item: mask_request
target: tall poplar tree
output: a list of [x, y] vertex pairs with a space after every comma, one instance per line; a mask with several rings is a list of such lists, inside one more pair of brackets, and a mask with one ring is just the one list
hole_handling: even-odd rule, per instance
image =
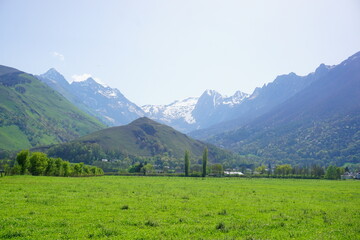
[[202, 173], [202, 177], [205, 177], [206, 176], [207, 168], [208, 154], [208, 150], [209, 149], [205, 148], [203, 154], [202, 164], [203, 166]]
[[190, 158], [189, 154], [190, 156], [189, 150], [188, 152], [186, 149], [184, 158], [185, 166], [185, 176], [189, 176], [190, 162]]

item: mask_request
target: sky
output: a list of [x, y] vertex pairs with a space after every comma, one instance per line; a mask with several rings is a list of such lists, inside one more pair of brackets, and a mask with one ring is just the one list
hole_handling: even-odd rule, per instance
[[360, 50], [360, 1], [356, 0], [247, 0], [162, 0], [113, 0], [0, 0], [0, 65], [6, 65], [33, 74], [41, 74], [54, 67], [69, 81], [77, 81], [91, 76], [97, 80], [111, 87], [119, 89], [129, 100], [140, 106], [147, 104], [166, 104], [189, 97], [199, 96], [207, 89], [213, 89], [225, 95], [232, 95], [238, 90], [251, 94], [255, 88], [273, 81], [278, 75], [294, 72], [299, 75], [305, 75], [313, 71], [322, 63], [329, 65], [338, 64]]

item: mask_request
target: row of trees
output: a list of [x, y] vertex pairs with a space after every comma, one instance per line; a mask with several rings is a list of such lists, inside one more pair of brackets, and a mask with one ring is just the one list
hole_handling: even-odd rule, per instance
[[318, 165], [313, 165], [309, 167], [307, 166], [294, 166], [294, 167], [289, 164], [278, 165], [272, 168], [270, 163], [267, 168], [263, 164], [255, 169], [255, 173], [261, 175], [275, 176], [290, 177], [306, 177], [315, 178], [336, 179], [340, 179], [342, 174], [349, 170], [344, 168], [331, 165], [326, 168]]
[[72, 176], [94, 176], [103, 175], [104, 173], [102, 169], [98, 167], [86, 165], [82, 163], [71, 164], [70, 162], [62, 160], [61, 158], [49, 158], [45, 153], [39, 152], [31, 152], [27, 150], [23, 150], [17, 154], [16, 159], [16, 163], [12, 170], [12, 174], [22, 174], [20, 175], [29, 174], [39, 176], [65, 176], [63, 177]]
[[[318, 165], [306, 166], [292, 166], [288, 164], [277, 165], [273, 168], [269, 162], [267, 167], [263, 165], [255, 168], [253, 164], [247, 166], [245, 163], [244, 167], [246, 167], [241, 171], [248, 174], [256, 175], [266, 177], [298, 177], [315, 178], [336, 179], [340, 179], [342, 174], [347, 170], [345, 168], [333, 166], [331, 165], [327, 168]], [[209, 149], [205, 148], [203, 153], [202, 160], [201, 164], [195, 164], [191, 165], [190, 156], [190, 152], [186, 150], [184, 155], [183, 170], [186, 176], [200, 176], [205, 177], [208, 175], [219, 176], [223, 176], [224, 172], [223, 165], [218, 163], [208, 166], [208, 150]], [[154, 173], [156, 166], [145, 161], [143, 164], [143, 162], [137, 163], [131, 166], [128, 170], [129, 173], [142, 173], [145, 175], [148, 173]], [[248, 168], [251, 172], [245, 172]]]

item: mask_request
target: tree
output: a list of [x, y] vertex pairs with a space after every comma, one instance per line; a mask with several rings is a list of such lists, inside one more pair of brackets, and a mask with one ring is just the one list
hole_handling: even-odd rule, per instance
[[77, 176], [82, 176], [82, 175], [84, 171], [84, 163], [82, 162], [80, 163], [78, 163], [74, 165], [74, 174]]
[[61, 165], [63, 172], [63, 176], [66, 177], [70, 176], [71, 172], [71, 170], [70, 163], [67, 161], [63, 161], [62, 163], [62, 167]]
[[212, 165], [211, 166], [211, 173], [215, 175], [216, 176], [222, 176], [223, 174], [223, 166], [220, 164], [214, 164]]
[[258, 167], [254, 170], [260, 174], [265, 174], [266, 173], [266, 169], [264, 165], [262, 165]]
[[275, 168], [275, 174], [280, 175], [284, 175], [282, 176], [289, 175], [291, 173], [292, 169], [291, 165], [287, 164], [283, 164], [285, 165], [277, 165]]
[[268, 176], [270, 176], [272, 171], [272, 167], [270, 161], [268, 164]]
[[48, 158], [46, 154], [45, 153], [37, 152], [33, 152], [31, 156], [29, 160], [30, 160], [30, 171], [32, 175], [44, 175], [48, 165]]
[[64, 161], [60, 158], [56, 158], [55, 161], [56, 169], [54, 175], [57, 176], [62, 176], [64, 175], [63, 168], [63, 163]]
[[16, 160], [18, 164], [19, 164], [21, 168], [20, 172], [22, 175], [25, 174], [30, 165], [29, 156], [29, 151], [27, 150], [23, 150], [17, 154]]
[[326, 169], [326, 172], [324, 177], [327, 179], [333, 179], [331, 180], [339, 179], [341, 178], [341, 174], [345, 173], [344, 172], [344, 168], [338, 167], [331, 165]]
[[154, 168], [153, 169], [153, 165], [151, 164], [147, 164], [142, 167], [142, 171], [144, 174], [145, 175], [148, 173], [152, 173]]
[[208, 150], [209, 149], [205, 148], [203, 153], [202, 166], [203, 164], [202, 171], [202, 177], [205, 177], [207, 172], [207, 168], [208, 154]]
[[52, 158], [49, 158], [48, 160], [48, 164], [46, 169], [45, 171], [45, 175], [50, 176], [55, 176], [57, 166], [56, 165], [56, 159]]
[[128, 171], [130, 173], [137, 173], [141, 172], [141, 170], [143, 167], [144, 166], [143, 163], [137, 163], [131, 166], [130, 167]]
[[190, 162], [189, 151], [186, 150], [185, 153], [184, 162], [185, 160], [185, 176], [189, 176]]

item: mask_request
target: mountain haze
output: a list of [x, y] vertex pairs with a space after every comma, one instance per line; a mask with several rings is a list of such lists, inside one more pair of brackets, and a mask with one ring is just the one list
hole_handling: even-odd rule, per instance
[[360, 160], [360, 51], [337, 66], [329, 67], [322, 65], [316, 70], [325, 73], [315, 81], [286, 101], [265, 114], [242, 126], [237, 130], [219, 134], [207, 139], [213, 143], [243, 154], [254, 154], [270, 161], [278, 161], [302, 163], [313, 163], [318, 161], [323, 163], [341, 165], [347, 162], [358, 163]]
[[213, 135], [227, 131], [231, 131], [236, 129], [258, 117], [270, 111], [290, 98], [326, 74], [333, 67], [322, 64], [317, 68], [315, 72], [311, 73], [306, 76], [299, 76], [294, 73], [290, 73], [286, 75], [280, 75], [272, 82], [267, 84], [260, 88], [256, 88], [253, 93], [242, 101], [241, 104], [234, 105], [231, 111], [223, 111], [220, 115], [222, 116], [222, 120], [217, 123], [208, 125], [209, 127], [191, 132], [189, 135], [198, 139], [206, 139]]

